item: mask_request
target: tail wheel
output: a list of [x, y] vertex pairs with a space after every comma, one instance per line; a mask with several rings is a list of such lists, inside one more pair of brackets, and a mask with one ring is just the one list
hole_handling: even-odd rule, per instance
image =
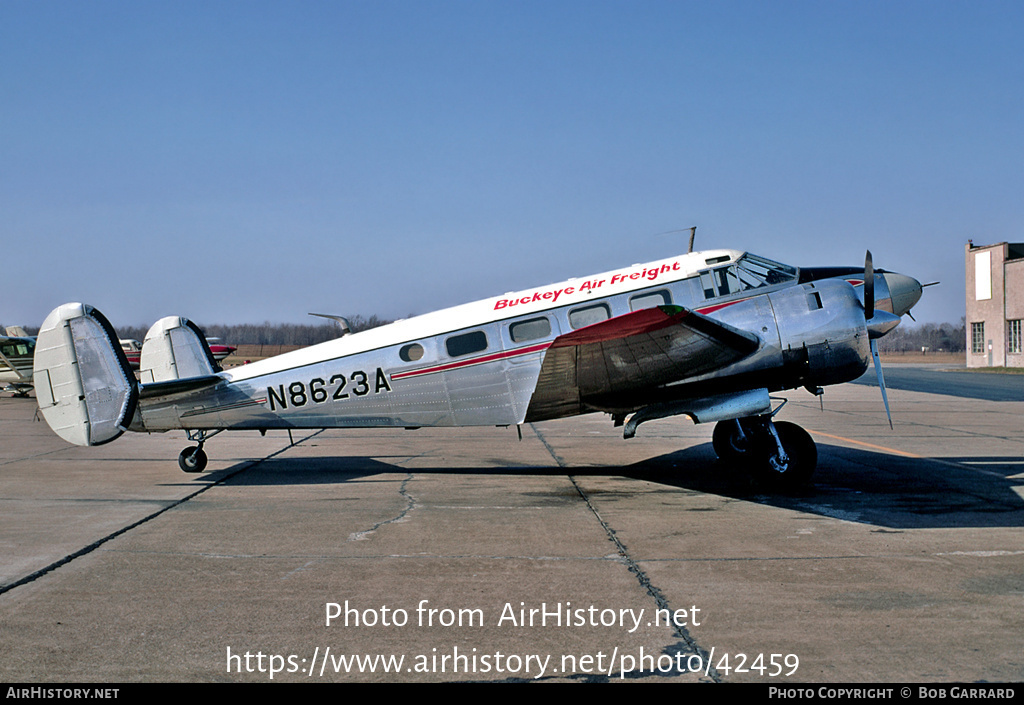
[[782, 421], [773, 423], [787, 457], [782, 459], [773, 443], [767, 443], [765, 456], [758, 462], [760, 474], [767, 482], [785, 487], [795, 487], [808, 483], [815, 470], [817, 462], [817, 453], [816, 446], [809, 433], [799, 426], [789, 422]]
[[179, 466], [184, 472], [193, 473], [203, 472], [207, 464], [207, 456], [204, 450], [198, 446], [186, 448], [179, 454], [178, 461]]

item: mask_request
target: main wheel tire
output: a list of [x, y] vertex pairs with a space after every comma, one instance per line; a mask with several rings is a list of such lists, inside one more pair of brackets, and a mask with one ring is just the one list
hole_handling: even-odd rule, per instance
[[788, 458], [785, 463], [780, 461], [773, 443], [768, 444], [767, 454], [758, 462], [760, 473], [765, 480], [774, 485], [784, 487], [797, 487], [808, 483], [815, 470], [817, 462], [817, 453], [816, 446], [809, 433], [798, 425], [789, 422], [781, 421], [774, 424], [777, 433]]
[[750, 436], [746, 435], [741, 439], [736, 420], [719, 421], [713, 430], [712, 441], [713, 448], [720, 459], [727, 462], [739, 460], [747, 456], [750, 450]]
[[193, 473], [203, 472], [207, 464], [207, 456], [202, 449], [197, 446], [195, 447], [189, 447], [183, 450], [179, 455], [178, 460], [179, 466], [184, 472]]

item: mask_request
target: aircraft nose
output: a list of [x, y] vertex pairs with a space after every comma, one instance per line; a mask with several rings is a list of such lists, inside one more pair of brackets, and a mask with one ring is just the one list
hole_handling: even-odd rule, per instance
[[901, 316], [909, 311], [920, 300], [922, 293], [922, 286], [919, 281], [909, 276], [897, 273], [884, 273], [884, 278], [890, 293], [894, 315]]

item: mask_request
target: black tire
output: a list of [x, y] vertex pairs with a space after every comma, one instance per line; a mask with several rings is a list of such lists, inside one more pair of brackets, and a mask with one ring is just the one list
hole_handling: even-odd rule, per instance
[[184, 472], [193, 473], [203, 472], [207, 464], [207, 456], [201, 448], [197, 447], [190, 447], [183, 450], [179, 455], [178, 460], [179, 466]]
[[789, 461], [780, 464], [773, 443], [769, 445], [764, 457], [758, 462], [759, 473], [765, 481], [776, 486], [791, 488], [807, 484], [815, 471], [817, 462], [817, 448], [809, 433], [796, 424], [782, 421], [774, 424]]
[[720, 460], [728, 462], [738, 461], [746, 457], [749, 453], [750, 436], [746, 435], [744, 439], [740, 439], [736, 420], [719, 421], [713, 430], [712, 441], [713, 448]]

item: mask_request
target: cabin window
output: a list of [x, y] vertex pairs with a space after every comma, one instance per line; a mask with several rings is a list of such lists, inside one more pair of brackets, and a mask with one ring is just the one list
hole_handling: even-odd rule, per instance
[[548, 337], [551, 333], [551, 324], [548, 318], [544, 317], [541, 317], [512, 323], [509, 328], [510, 338], [517, 343]]
[[403, 346], [400, 350], [399, 355], [402, 360], [406, 362], [412, 362], [420, 360], [424, 354], [424, 350], [423, 346], [417, 343], [413, 343]]
[[666, 289], [658, 291], [635, 295], [630, 300], [630, 310], [635, 311], [643, 309], [652, 308], [658, 306], [671, 304], [671, 295]]
[[485, 350], [487, 346], [486, 334], [482, 331], [475, 331], [473, 332], [451, 337], [446, 340], [446, 347], [448, 354], [452, 357], [462, 356]]
[[606, 304], [598, 304], [576, 309], [569, 312], [569, 323], [572, 328], [576, 329], [595, 324], [611, 317], [610, 310]]

